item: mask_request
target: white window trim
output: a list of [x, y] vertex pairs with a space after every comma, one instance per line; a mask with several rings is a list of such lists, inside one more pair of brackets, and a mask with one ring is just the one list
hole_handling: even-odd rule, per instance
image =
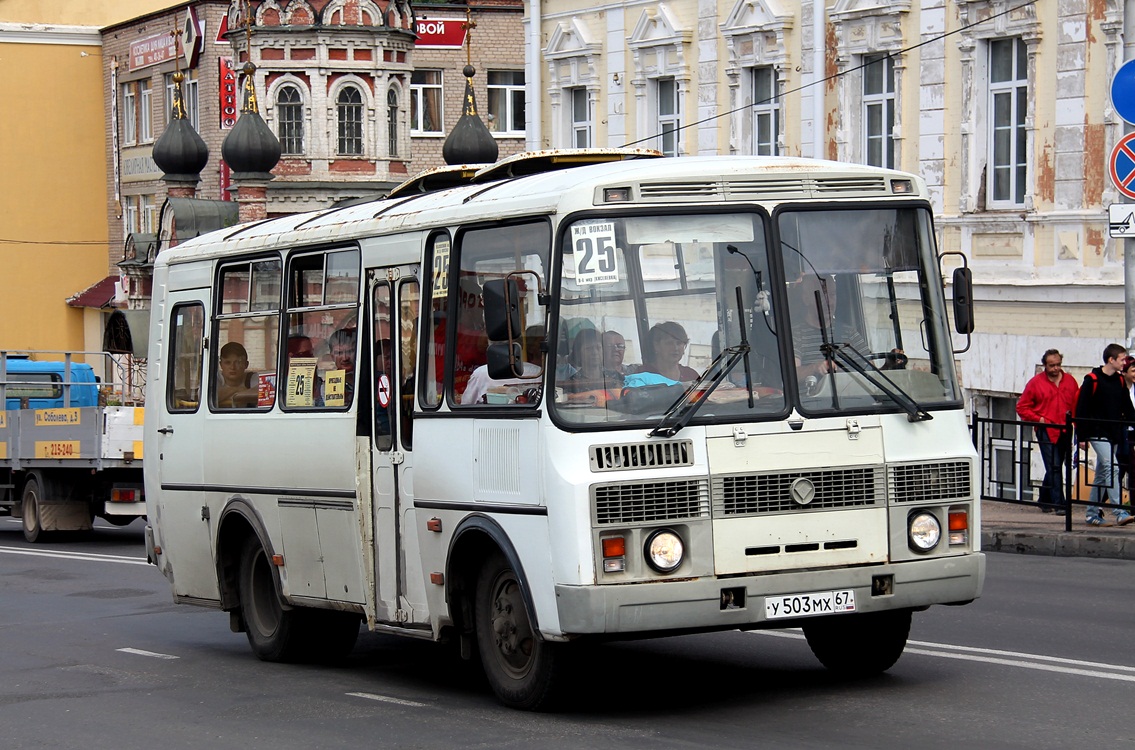
[[673, 78], [678, 91], [681, 129], [677, 141], [677, 156], [690, 153], [687, 144], [697, 141], [696, 133], [685, 127], [685, 113], [690, 110], [683, 100], [689, 95], [692, 73], [686, 54], [693, 32], [682, 28], [665, 5], [643, 9], [627, 44], [632, 53], [632, 85], [635, 99], [636, 121], [639, 129], [638, 138], [659, 148], [661, 144], [660, 118], [658, 110], [657, 79]]
[[[602, 54], [602, 45], [591, 40], [585, 24], [579, 18], [573, 18], [568, 21], [559, 23], [549, 38], [548, 44], [543, 51], [546, 68], [552, 130], [550, 141], [553, 148], [571, 148], [574, 141], [572, 90], [578, 88], [586, 89], [591, 115], [589, 137], [592, 146], [599, 146], [599, 134], [595, 126], [594, 115], [602, 83], [597, 72]], [[538, 102], [542, 92], [535, 92], [536, 96], [528, 96], [526, 100]], [[527, 75], [526, 88], [529, 83]]]
[[[507, 123], [511, 125], [515, 115], [513, 105], [514, 93], [520, 92], [525, 94], [525, 104], [527, 108], [527, 75], [525, 79], [525, 84], [518, 85], [514, 84], [488, 84], [488, 74], [486, 74], [486, 91], [500, 90], [504, 98]], [[491, 130], [492, 136], [500, 138], [509, 138], [522, 137], [526, 134], [524, 129], [519, 130], [508, 128], [499, 130]], [[498, 72], [525, 72], [521, 69], [511, 69], [498, 68], [487, 73]]]
[[[422, 68], [420, 72], [438, 72], [440, 81], [436, 84], [423, 84], [410, 82], [409, 86], [410, 98], [407, 102], [407, 106], [410, 113], [410, 135], [414, 137], [445, 137], [445, 112], [444, 89], [445, 76], [443, 69], [427, 68]], [[438, 113], [439, 117], [438, 130], [424, 130], [419, 128], [422, 112], [424, 112], [424, 98], [422, 93], [426, 90], [437, 90], [439, 101]], [[414, 121], [412, 115], [413, 105], [410, 100], [416, 102], [419, 116], [418, 121]]]
[[137, 82], [139, 93], [139, 108], [138, 139], [139, 143], [150, 143], [154, 141], [153, 113], [153, 88], [150, 80], [142, 80]]
[[303, 128], [302, 149], [299, 154], [286, 154], [281, 157], [290, 159], [307, 157], [314, 152], [312, 120], [312, 110], [311, 93], [302, 79], [289, 75], [280, 78], [273, 82], [266, 93], [265, 114], [265, 120], [274, 134], [279, 138], [279, 116], [277, 102], [279, 91], [282, 87], [290, 86], [299, 92], [303, 115], [302, 124]]
[[[886, 52], [866, 54], [859, 56], [859, 65], [864, 66], [870, 56], [878, 56], [879, 60], [875, 64], [883, 66], [884, 89], [881, 93], [866, 94], [866, 68], [860, 68], [859, 73], [862, 102], [859, 114], [860, 124], [860, 151], [863, 163], [868, 164], [872, 134], [869, 129], [868, 111], [871, 106], [882, 107], [882, 118], [883, 130], [874, 137], [882, 141], [881, 159], [883, 163], [873, 165], [888, 168], [895, 168], [898, 163], [896, 145], [894, 141], [895, 122], [892, 122], [890, 132], [886, 131], [886, 116], [888, 105], [896, 122], [898, 117], [896, 102], [897, 77], [893, 57], [888, 57]], [[886, 164], [889, 142], [895, 162]], [[886, 76], [890, 67], [890, 79]], [[890, 90], [885, 89], [889, 82]]]
[[[367, 159], [373, 151], [374, 106], [371, 100], [369, 87], [359, 79], [352, 76], [337, 81], [329, 99], [330, 132], [332, 136], [332, 147], [329, 152], [330, 159]], [[348, 154], [339, 151], [339, 96], [347, 88], [354, 88], [360, 96], [360, 153]]]
[[[1027, 49], [1026, 52], [1026, 68], [1023, 79], [1019, 77], [1008, 81], [993, 83], [987, 75], [987, 109], [988, 117], [986, 135], [986, 207], [991, 210], [1002, 210], [1021, 209], [1025, 204], [1029, 191], [1030, 173], [1028, 167], [1028, 134], [1027, 117], [1030, 95], [1028, 76]], [[1010, 157], [1009, 167], [1010, 171], [1009, 190], [1010, 198], [997, 200], [994, 193], [995, 176], [994, 171], [994, 130], [996, 126], [994, 119], [994, 100], [996, 96], [1009, 94], [1012, 115], [1010, 152], [1015, 153], [1018, 132], [1018, 127], [1024, 129], [1026, 142], [1025, 185], [1019, 186], [1016, 173], [1019, 166], [1015, 159], [1015, 155]], [[1025, 90], [1026, 98], [1026, 123], [1020, 126], [1017, 124], [1020, 113], [1017, 106], [1017, 95], [1022, 86]], [[1017, 45], [1026, 43], [1019, 37], [1009, 37], [1014, 43], [1012, 51], [1014, 69], [1016, 67]], [[985, 46], [988, 61], [987, 70], [991, 67], [993, 46], [987, 42]], [[1018, 188], [1022, 188], [1023, 197], [1020, 203], [1015, 198]]]
[[[1024, 211], [1034, 211], [1033, 187], [1036, 177], [1035, 157], [1036, 55], [1040, 40], [1040, 25], [1032, 7], [1028, 6], [1018, 15], [996, 15], [987, 23], [974, 25], [962, 33], [958, 45], [962, 70], [960, 80], [972, 82], [962, 90], [961, 145], [961, 186], [958, 203], [961, 214], [1004, 210], [1020, 212], [1023, 208], [1019, 204], [1007, 209], [994, 208], [990, 205], [987, 185], [989, 145], [988, 80], [988, 40], [1019, 36], [1026, 45], [1028, 98], [1025, 122], [1026, 138], [1026, 178]], [[956, 0], [959, 13], [959, 23], [965, 26], [1004, 9], [999, 0]], [[985, 195], [984, 206], [978, 199]]]
[[138, 142], [138, 132], [137, 128], [138, 120], [138, 98], [136, 94], [136, 82], [122, 83], [122, 102], [123, 146], [135, 146]]
[[[795, 21], [792, 13], [785, 11], [777, 0], [737, 0], [732, 10], [719, 28], [724, 39], [727, 58], [725, 73], [728, 88], [729, 134], [729, 153], [734, 154], [755, 154], [755, 118], [753, 108], [753, 67], [771, 67], [775, 75], [774, 85], [780, 102], [783, 103], [785, 69], [790, 68], [785, 37]], [[776, 137], [778, 153], [785, 153], [785, 120], [782, 110]]]
[[[770, 115], [773, 119], [773, 128], [770, 155], [775, 156], [782, 152], [783, 114], [781, 106], [782, 83], [777, 67], [769, 65], [748, 66], [744, 70], [747, 91], [745, 116], [743, 120], [751, 134], [748, 140], [748, 150], [743, 153], [760, 155], [759, 131], [759, 119]], [[772, 77], [773, 100], [769, 101], [757, 95], [756, 88], [757, 72], [768, 70]]]

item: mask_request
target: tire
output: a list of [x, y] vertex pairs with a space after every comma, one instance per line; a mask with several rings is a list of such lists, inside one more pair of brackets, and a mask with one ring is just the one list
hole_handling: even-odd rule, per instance
[[47, 534], [42, 528], [40, 512], [42, 497], [42, 492], [39, 478], [33, 475], [24, 484], [22, 496], [22, 527], [25, 540], [30, 543], [40, 542], [46, 540]]
[[253, 652], [260, 659], [266, 661], [293, 661], [301, 657], [303, 640], [302, 613], [297, 609], [284, 609], [276, 588], [271, 562], [257, 536], [251, 536], [245, 543], [241, 555], [239, 573], [239, 593], [241, 614], [246, 627], [246, 634]]
[[554, 700], [556, 687], [560, 684], [563, 661], [563, 645], [544, 641], [532, 627], [519, 577], [501, 554], [495, 554], [486, 561], [478, 577], [475, 594], [475, 630], [478, 649], [486, 678], [497, 697], [506, 706], [523, 710], [536, 710], [550, 707]]
[[826, 668], [842, 676], [859, 678], [877, 675], [887, 670], [895, 664], [905, 649], [911, 622], [911, 610], [893, 610], [880, 612], [833, 616], [806, 620], [803, 624], [804, 634], [813, 653]]

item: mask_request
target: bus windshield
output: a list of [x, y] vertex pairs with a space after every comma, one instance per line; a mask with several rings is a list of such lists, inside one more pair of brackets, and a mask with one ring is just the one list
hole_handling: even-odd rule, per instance
[[[701, 213], [588, 218], [574, 220], [562, 235], [558, 335], [553, 347], [553, 413], [568, 426], [669, 421], [676, 411], [699, 422], [781, 418], [791, 405], [806, 414], [900, 412], [927, 417], [925, 409], [959, 402], [928, 211], [918, 208], [828, 208], [781, 210], [771, 221], [762, 213]], [[769, 252], [769, 236], [779, 251]]]

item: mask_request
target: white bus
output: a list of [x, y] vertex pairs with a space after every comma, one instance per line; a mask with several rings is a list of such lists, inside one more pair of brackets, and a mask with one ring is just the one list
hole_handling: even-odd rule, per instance
[[[478, 651], [491, 687], [506, 705], [532, 710], [554, 699], [564, 664], [579, 642], [729, 629], [801, 627], [815, 655], [829, 668], [854, 675], [886, 671], [905, 648], [912, 611], [975, 600], [983, 586], [974, 449], [966, 428], [927, 189], [915, 175], [863, 166], [801, 159], [749, 157], [636, 158], [636, 152], [544, 152], [506, 160], [444, 190], [406, 188], [385, 199], [233, 227], [192, 240], [161, 254], [155, 263], [146, 441], [147, 554], [170, 582], [176, 601], [219, 608], [262, 660], [339, 656], [351, 650], [361, 628], [460, 644], [463, 656]], [[956, 275], [955, 322], [968, 327], [967, 272]]]

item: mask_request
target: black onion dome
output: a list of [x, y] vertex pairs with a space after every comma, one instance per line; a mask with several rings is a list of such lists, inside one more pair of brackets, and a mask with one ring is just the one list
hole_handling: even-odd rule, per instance
[[463, 112], [444, 144], [442, 152], [443, 158], [448, 165], [494, 163], [498, 156], [498, 145], [481, 119], [478, 117], [472, 83], [475, 72], [472, 66], [466, 65], [463, 72], [466, 77]]
[[272, 179], [271, 171], [279, 161], [282, 151], [280, 142], [258, 113], [252, 78], [255, 66], [247, 62], [243, 69], [245, 76], [244, 104], [237, 122], [222, 143], [222, 157], [232, 170], [234, 180], [260, 179], [265, 180]]
[[199, 182], [201, 172], [207, 164], [209, 153], [207, 145], [186, 119], [181, 89], [181, 82], [185, 76], [179, 71], [173, 75], [174, 81], [173, 101], [171, 107], [172, 119], [152, 148], [152, 157], [155, 163], [163, 172], [163, 179], [169, 182]]
[[208, 163], [209, 153], [208, 146], [185, 118], [176, 118], [171, 121], [153, 147], [152, 157], [156, 165], [164, 172], [163, 179], [167, 181], [192, 182], [200, 182], [200, 173]]

